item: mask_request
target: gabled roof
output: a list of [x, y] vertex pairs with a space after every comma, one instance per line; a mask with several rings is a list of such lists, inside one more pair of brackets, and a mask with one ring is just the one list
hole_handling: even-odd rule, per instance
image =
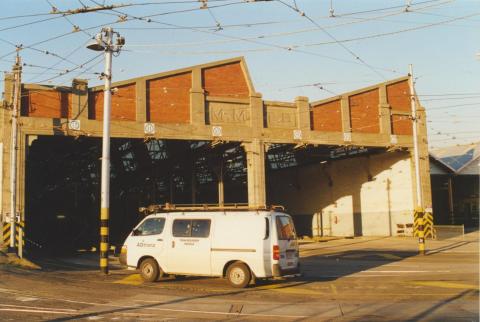
[[480, 142], [466, 145], [453, 146], [441, 148], [430, 151], [430, 156], [435, 160], [442, 164], [452, 172], [458, 174], [465, 168], [480, 157]]

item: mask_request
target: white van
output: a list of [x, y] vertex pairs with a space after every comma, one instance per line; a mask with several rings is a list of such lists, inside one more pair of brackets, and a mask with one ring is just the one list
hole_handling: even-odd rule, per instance
[[179, 275], [218, 276], [226, 277], [232, 287], [244, 288], [257, 278], [265, 278], [299, 274], [299, 250], [294, 226], [291, 216], [278, 210], [245, 209], [220, 207], [197, 210], [191, 207], [183, 210], [169, 206], [146, 217], [139, 223], [125, 241], [120, 256], [120, 262], [129, 267], [139, 269], [142, 277], [145, 281], [153, 282], [165, 274]]

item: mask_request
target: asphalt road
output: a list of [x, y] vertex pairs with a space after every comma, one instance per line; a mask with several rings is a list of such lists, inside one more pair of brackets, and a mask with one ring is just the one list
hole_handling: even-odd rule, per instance
[[479, 321], [479, 235], [476, 231], [463, 237], [427, 243], [427, 256], [416, 255], [416, 240], [412, 238], [362, 238], [333, 240], [326, 242], [305, 244], [301, 246], [301, 253], [304, 276], [278, 281], [263, 281], [244, 290], [231, 289], [223, 279], [191, 277], [180, 279], [168, 278], [159, 282], [150, 284], [143, 283], [136, 271], [117, 269], [113, 261], [113, 268], [108, 276], [101, 275], [94, 266], [97, 261], [97, 254], [83, 254], [68, 258], [53, 258], [37, 260], [42, 270], [30, 270], [8, 265], [0, 265], [0, 321], [63, 321], [76, 320], [131, 321], [204, 320], [299, 321], [349, 320], [362, 321]]

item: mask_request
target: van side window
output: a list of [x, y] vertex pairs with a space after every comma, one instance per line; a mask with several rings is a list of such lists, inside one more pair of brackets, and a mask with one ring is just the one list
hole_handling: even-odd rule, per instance
[[192, 231], [191, 236], [194, 237], [199, 237], [204, 238], [209, 236], [210, 230], [210, 220], [192, 220]]
[[269, 229], [270, 231], [269, 219], [265, 217], [265, 226], [266, 224], [265, 228], [266, 226], [265, 231], [265, 235], [264, 240], [267, 240], [269, 237]]
[[162, 233], [164, 228], [165, 222], [165, 218], [150, 218], [148, 219], [147, 219], [135, 230], [134, 235], [139, 236], [155, 235], [160, 234]]
[[278, 238], [280, 240], [289, 240], [296, 239], [295, 229], [294, 226], [293, 222], [291, 218], [286, 216], [277, 216], [276, 218], [276, 222]]
[[172, 233], [174, 237], [190, 237], [191, 233], [191, 220], [186, 220], [180, 219], [178, 220], [174, 220], [172, 229]]
[[209, 236], [210, 231], [210, 227], [211, 221], [209, 220], [197, 220], [177, 219], [179, 220], [174, 220], [172, 229], [172, 233], [174, 237], [189, 237], [204, 238]]

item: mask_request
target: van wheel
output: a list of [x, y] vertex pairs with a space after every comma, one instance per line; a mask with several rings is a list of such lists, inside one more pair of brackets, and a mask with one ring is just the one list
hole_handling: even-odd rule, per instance
[[160, 274], [160, 270], [158, 265], [154, 259], [152, 258], [148, 258], [144, 260], [143, 260], [140, 265], [140, 274], [143, 280], [147, 282], [153, 282], [157, 280]]
[[245, 288], [249, 283], [251, 279], [251, 275], [250, 271], [246, 265], [242, 263], [235, 263], [231, 265], [230, 265], [227, 270], [227, 278], [230, 285], [236, 288]]

